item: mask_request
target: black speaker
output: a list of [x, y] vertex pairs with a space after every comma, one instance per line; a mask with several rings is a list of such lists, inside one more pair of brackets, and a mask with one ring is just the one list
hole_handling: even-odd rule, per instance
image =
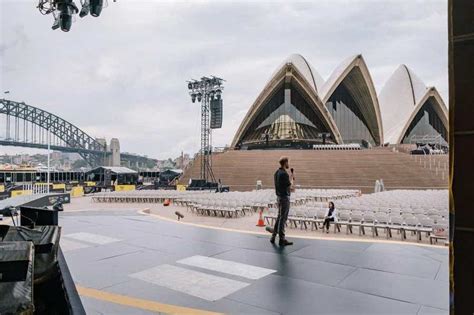
[[213, 129], [218, 129], [222, 127], [223, 113], [223, 103], [221, 98], [217, 99], [212, 99], [210, 103], [210, 113], [211, 111], [210, 128]]
[[20, 209], [21, 214], [21, 218], [20, 222], [21, 226], [29, 226], [38, 225], [42, 226], [45, 225], [49, 225], [58, 226], [58, 211], [51, 209], [45, 209], [33, 207], [26, 207], [22, 206]]
[[57, 252], [59, 247], [59, 243], [61, 228], [58, 226], [37, 226], [32, 229], [21, 226], [10, 226], [6, 234], [2, 240], [6, 242], [31, 242], [34, 246], [34, 274], [35, 282], [46, 280], [52, 275], [56, 266], [57, 258]]
[[19, 242], [0, 242], [0, 314], [33, 314], [34, 307], [33, 292], [33, 268], [34, 250], [33, 243], [21, 241]]

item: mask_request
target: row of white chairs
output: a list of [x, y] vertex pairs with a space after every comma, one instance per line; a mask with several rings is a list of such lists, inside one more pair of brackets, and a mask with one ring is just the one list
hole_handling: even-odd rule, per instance
[[200, 215], [217, 216], [226, 217], [230, 217], [228, 218], [243, 216], [251, 212], [251, 208], [247, 206], [242, 202], [234, 201], [217, 200], [209, 202], [205, 204], [195, 203], [191, 203], [187, 204], [187, 210]]
[[[277, 206], [277, 199], [273, 190], [259, 190], [250, 192], [232, 192], [217, 194], [210, 194], [194, 196], [189, 196], [185, 198], [176, 199], [175, 202], [178, 205], [185, 206], [188, 211], [203, 215], [218, 215], [232, 217], [237, 217], [254, 211], [263, 210]], [[313, 202], [324, 197], [331, 196], [335, 198], [341, 198], [359, 193], [358, 191], [350, 190], [327, 190], [299, 189], [292, 195], [291, 200], [292, 206], [300, 206], [309, 202]]]
[[364, 195], [359, 197], [346, 199], [339, 203], [339, 207], [344, 207], [346, 206], [353, 209], [370, 207], [371, 208], [377, 207], [384, 208], [402, 208], [423, 209], [428, 210], [433, 208], [438, 210], [447, 209], [449, 202], [447, 190], [392, 190], [377, 193]]
[[165, 190], [141, 190], [136, 191], [110, 192], [97, 193], [92, 195], [92, 202], [113, 203], [161, 203], [167, 199], [171, 201], [188, 196], [195, 196], [204, 195], [209, 192], [203, 191], [187, 191]]
[[[364, 212], [356, 211], [352, 212], [346, 211], [339, 211], [337, 219], [333, 224], [334, 228], [334, 232], [340, 231], [342, 226], [346, 226], [346, 234], [353, 233], [353, 226], [358, 227], [359, 235], [365, 235], [365, 230], [370, 229], [373, 237], [378, 236], [380, 230], [384, 231], [386, 238], [392, 238], [392, 230], [396, 230], [402, 240], [407, 239], [407, 232], [410, 232], [417, 237], [417, 241], [421, 241], [423, 232], [431, 240], [437, 236], [432, 232], [442, 230], [447, 232], [448, 226], [448, 219], [444, 217], [414, 216], [407, 215], [403, 216], [398, 214], [389, 215], [385, 213]], [[288, 219], [288, 225], [295, 228], [306, 229], [310, 226], [312, 230], [318, 230], [323, 223], [325, 218], [326, 210], [316, 210], [303, 207], [291, 209]], [[268, 213], [264, 217], [267, 223], [273, 225], [277, 217], [277, 209], [271, 208]]]

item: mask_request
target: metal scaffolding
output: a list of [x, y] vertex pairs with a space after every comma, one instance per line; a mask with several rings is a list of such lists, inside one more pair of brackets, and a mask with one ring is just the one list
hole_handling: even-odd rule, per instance
[[211, 76], [211, 78], [206, 77], [202, 77], [201, 80], [193, 80], [188, 82], [188, 87], [192, 102], [195, 103], [197, 101], [201, 103], [201, 136], [200, 159], [201, 164], [200, 167], [200, 177], [206, 181], [210, 180], [216, 182], [213, 174], [211, 165], [212, 153], [210, 118], [210, 102], [214, 99], [220, 99], [224, 87], [222, 84], [224, 80], [215, 76]]

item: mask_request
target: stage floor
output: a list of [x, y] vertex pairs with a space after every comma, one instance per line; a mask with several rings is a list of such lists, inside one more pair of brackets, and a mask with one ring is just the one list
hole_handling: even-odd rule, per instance
[[284, 248], [270, 244], [268, 236], [218, 230], [180, 224], [138, 214], [135, 209], [105, 210], [66, 212], [60, 214], [60, 223], [63, 227], [61, 241], [62, 248], [88, 314], [204, 313], [209, 312], [244, 314], [448, 314], [448, 249], [439, 247], [368, 242], [303, 239], [294, 239], [295, 245]]

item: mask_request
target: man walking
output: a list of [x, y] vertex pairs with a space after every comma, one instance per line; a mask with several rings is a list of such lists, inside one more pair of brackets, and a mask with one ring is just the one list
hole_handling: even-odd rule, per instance
[[278, 214], [270, 241], [272, 244], [275, 243], [275, 240], [277, 233], [279, 237], [279, 245], [282, 246], [292, 245], [293, 243], [286, 240], [285, 235], [285, 225], [288, 217], [290, 205], [290, 194], [293, 189], [294, 181], [293, 175], [291, 179], [287, 171], [289, 168], [289, 161], [288, 157], [281, 157], [279, 161], [280, 167], [275, 173], [274, 176], [275, 189], [277, 197], [278, 207]]

